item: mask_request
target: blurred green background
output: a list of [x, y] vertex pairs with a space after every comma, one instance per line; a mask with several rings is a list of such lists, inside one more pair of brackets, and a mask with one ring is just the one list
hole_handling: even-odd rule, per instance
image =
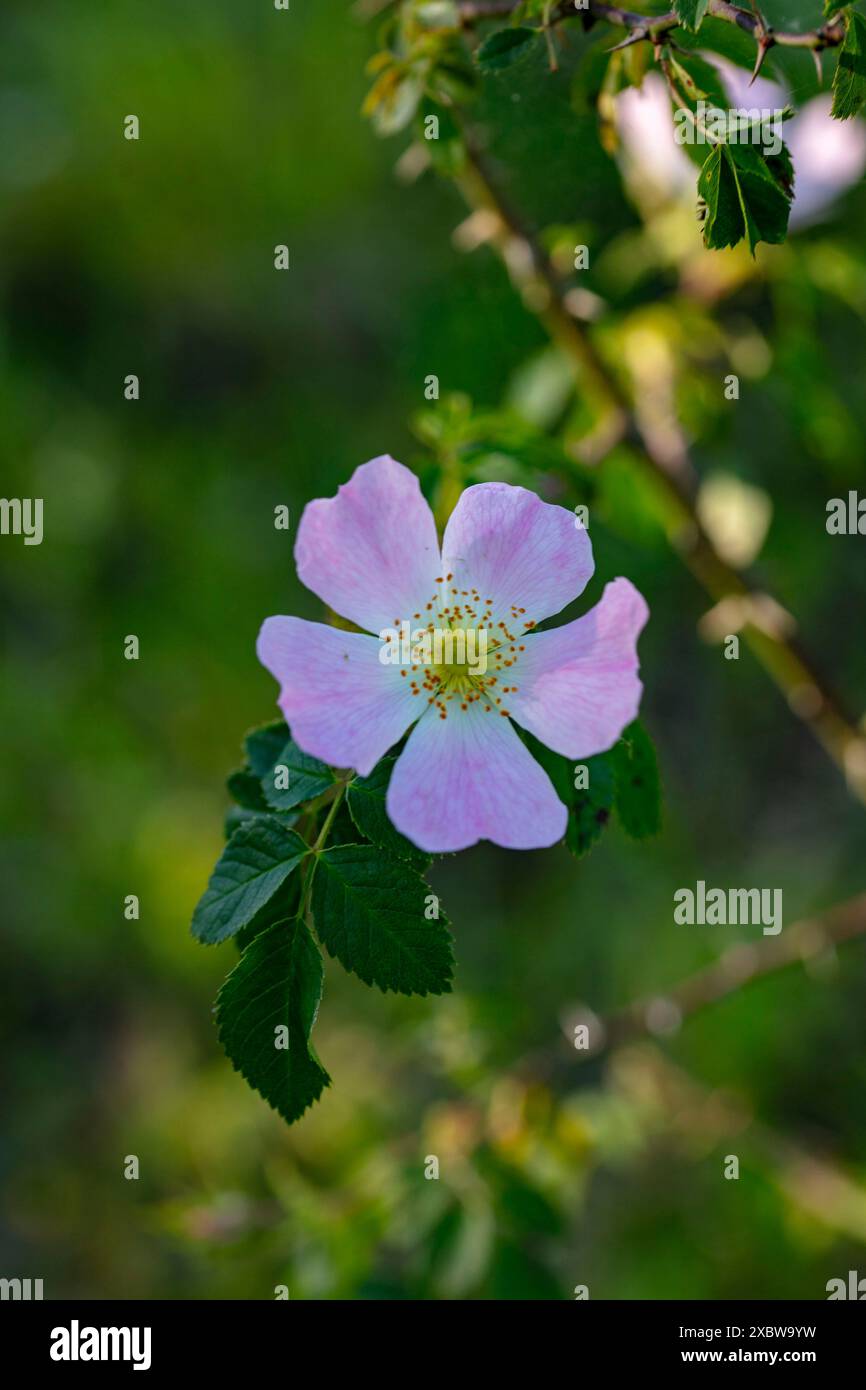
[[[3, 766], [0, 1213], [0, 1275], [44, 1278], [46, 1298], [270, 1298], [280, 1283], [296, 1298], [569, 1298], [584, 1283], [593, 1298], [823, 1298], [826, 1281], [866, 1264], [866, 956], [860, 943], [752, 987], [685, 1024], [678, 1035], [581, 1066], [569, 1025], [582, 1004], [601, 1013], [658, 991], [759, 929], [675, 927], [672, 893], [695, 883], [782, 887], [788, 923], [864, 890], [864, 809], [750, 657], [730, 663], [696, 631], [708, 603], [635, 499], [626, 464], [598, 494], [591, 528], [598, 567], [586, 604], [613, 574], [629, 575], [653, 612], [641, 644], [645, 720], [657, 741], [667, 797], [664, 832], [636, 845], [613, 826], [589, 859], [481, 847], [439, 863], [432, 873], [457, 937], [458, 983], [452, 998], [402, 1000], [369, 991], [329, 960], [316, 1044], [335, 1086], [291, 1131], [245, 1085], [218, 1048], [210, 1009], [235, 947], [204, 949], [190, 939], [188, 921], [221, 845], [225, 773], [238, 764], [243, 730], [274, 716], [275, 687], [253, 656], [259, 622], [270, 613], [322, 614], [294, 576], [290, 538], [273, 528], [273, 507], [331, 494], [359, 462], [384, 451], [428, 471], [432, 460], [410, 426], [430, 372], [486, 410], [506, 399], [541, 424], [525, 363], [545, 364], [543, 336], [489, 249], [461, 255], [451, 234], [466, 212], [452, 187], [429, 176], [407, 189], [393, 176], [401, 142], [380, 142], [360, 116], [373, 37], [344, 2], [294, 0], [288, 15], [248, 0], [118, 0], [84, 7], [6, 0], [0, 22], [0, 398], [3, 495], [45, 498], [45, 543], [0, 538]], [[541, 63], [484, 93], [493, 146], [533, 220], [579, 227], [600, 253], [585, 284], [609, 304], [623, 342], [642, 332], [670, 366], [702, 477], [722, 472], [769, 494], [774, 509], [757, 576], [790, 611], [831, 685], [859, 716], [866, 688], [863, 538], [826, 535], [825, 501], [863, 483], [866, 192], [861, 180], [782, 250], [704, 254], [691, 208], [641, 205], [599, 144], [594, 113], [572, 109], [569, 78], [588, 41], [573, 32], [563, 72], [552, 78]], [[814, 24], [818, 14], [790, 0], [771, 19]], [[723, 401], [725, 371], [741, 372], [741, 401]], [[141, 401], [123, 400], [126, 374], [141, 376]], [[290, 246], [291, 271], [273, 270], [276, 244]], [[740, 1155], [740, 1181], [722, 1179], [728, 1153]], [[128, 893], [140, 895], [141, 920], [123, 919]], [[122, 658], [128, 633], [140, 636], [140, 661]], [[128, 113], [140, 116], [139, 142], [122, 138]], [[140, 1180], [124, 1180], [124, 1157], [139, 1156]], [[429, 1154], [440, 1158], [440, 1181], [423, 1178]]]

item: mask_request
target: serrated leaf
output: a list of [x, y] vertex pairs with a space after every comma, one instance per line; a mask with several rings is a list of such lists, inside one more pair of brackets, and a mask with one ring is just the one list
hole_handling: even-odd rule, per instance
[[572, 789], [566, 837], [566, 846], [578, 858], [584, 856], [598, 840], [609, 821], [615, 794], [615, 775], [612, 755], [607, 753], [583, 760], [588, 772], [588, 784], [586, 789]]
[[656, 755], [652, 740], [641, 723], [636, 720], [625, 730], [621, 739], [612, 751], [615, 780], [616, 810], [623, 828], [634, 838], [641, 839], [657, 834], [661, 826], [661, 785]]
[[[255, 810], [235, 805], [229, 808], [224, 819], [224, 838], [228, 841], [240, 826], [249, 824], [264, 815], [269, 815], [268, 811]], [[285, 826], [293, 826], [300, 817], [300, 812], [286, 814], [280, 818]]]
[[709, 0], [674, 0], [674, 10], [682, 25], [693, 32], [697, 32], [707, 12]]
[[[285, 811], [319, 795], [333, 784], [333, 777], [329, 768], [317, 759], [306, 754], [289, 738], [281, 748], [268, 772], [262, 777], [261, 786], [267, 803], [272, 809]], [[285, 787], [277, 785], [278, 781], [288, 780]]]
[[195, 910], [192, 922], [192, 934], [205, 944], [215, 944], [225, 940], [247, 925], [274, 895], [308, 851], [308, 845], [278, 817], [257, 815], [235, 831], [217, 863], [205, 892]]
[[833, 99], [831, 115], [840, 120], [848, 119], [856, 114], [866, 99], [866, 20], [854, 10], [846, 15], [846, 35], [840, 51], [833, 83]]
[[352, 820], [359, 831], [376, 845], [421, 868], [430, 863], [430, 856], [416, 846], [399, 832], [389, 819], [386, 808], [387, 791], [396, 758], [387, 757], [382, 759], [370, 775], [365, 778], [356, 778], [350, 783], [347, 792], [347, 803]]
[[255, 938], [276, 923], [285, 921], [295, 916], [299, 905], [302, 888], [302, 875], [292, 873], [274, 895], [256, 914], [251, 921], [234, 935], [233, 940], [238, 952], [242, 953]]
[[322, 994], [323, 966], [320, 952], [306, 926], [298, 920], [275, 923], [251, 942], [220, 990], [216, 1006], [219, 1039], [234, 1066], [277, 1112], [290, 1123], [299, 1118], [331, 1082], [310, 1041]]
[[759, 151], [753, 145], [717, 144], [708, 157], [699, 176], [698, 191], [705, 204], [703, 236], [706, 247], [717, 249], [735, 245], [746, 236], [753, 256], [759, 240], [777, 244], [786, 236], [791, 197], [790, 189], [780, 183]]
[[525, 57], [539, 38], [539, 31], [525, 26], [517, 26], [498, 31], [490, 35], [478, 48], [475, 55], [476, 63], [482, 72], [489, 73], [500, 71], [510, 66]]
[[312, 907], [317, 933], [330, 954], [366, 983], [405, 994], [449, 993], [454, 965], [451, 940], [444, 918], [429, 920], [424, 916], [430, 887], [409, 865], [387, 857], [378, 847], [346, 844], [323, 851], [316, 866], [312, 894]]
[[[329, 768], [318, 760], [302, 752], [292, 740], [288, 727], [284, 721], [276, 721], [251, 731], [245, 738], [244, 743], [249, 769], [260, 782], [265, 805], [273, 810], [289, 810], [306, 800], [318, 795], [332, 784], [333, 776]], [[278, 766], [288, 770], [288, 787], [277, 787], [273, 770]]]

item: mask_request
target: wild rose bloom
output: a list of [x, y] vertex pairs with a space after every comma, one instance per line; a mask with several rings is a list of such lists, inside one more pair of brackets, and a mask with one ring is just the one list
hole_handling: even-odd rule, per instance
[[[543, 502], [531, 491], [501, 483], [483, 483], [464, 490], [447, 524], [440, 553], [434, 519], [414, 474], [387, 455], [360, 466], [334, 497], [312, 501], [302, 514], [295, 551], [298, 575], [329, 607], [365, 631], [354, 633], [289, 616], [268, 617], [258, 637], [258, 657], [281, 684], [279, 704], [299, 748], [333, 766], [352, 768], [364, 776], [414, 726], [393, 770], [386, 805], [394, 826], [428, 852], [458, 851], [485, 838], [505, 847], [527, 849], [552, 845], [565, 834], [567, 813], [545, 771], [531, 755], [510, 721], [515, 721], [551, 749], [575, 761], [609, 750], [637, 713], [641, 692], [635, 642], [649, 614], [645, 600], [623, 577], [608, 584], [597, 607], [571, 623], [541, 633], [532, 630], [580, 594], [594, 571], [590, 540], [569, 510]], [[415, 633], [426, 627], [487, 633], [487, 668], [481, 675], [466, 662], [383, 664], [381, 635], [406, 621]]]

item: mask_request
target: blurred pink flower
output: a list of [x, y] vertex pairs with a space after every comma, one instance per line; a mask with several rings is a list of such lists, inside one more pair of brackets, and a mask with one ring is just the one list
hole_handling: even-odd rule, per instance
[[[641, 692], [635, 643], [649, 613], [644, 599], [625, 578], [610, 582], [596, 608], [569, 624], [537, 634], [533, 629], [580, 594], [594, 571], [590, 540], [571, 513], [520, 487], [491, 482], [465, 489], [445, 529], [441, 555], [434, 520], [415, 475], [387, 455], [360, 466], [334, 497], [312, 501], [302, 515], [295, 551], [298, 575], [328, 606], [366, 631], [355, 633], [289, 616], [268, 617], [258, 638], [258, 657], [281, 684], [279, 704], [300, 748], [330, 764], [368, 775], [387, 751], [414, 725], [393, 771], [387, 798], [387, 814], [402, 833], [427, 852], [457, 851], [485, 838], [514, 849], [548, 846], [563, 838], [568, 815], [549, 778], [512, 727], [512, 719], [553, 750], [574, 760], [610, 749], [637, 713]], [[404, 622], [488, 632], [486, 672], [480, 676], [464, 665], [384, 664], [380, 634]]]
[[[866, 127], [861, 120], [838, 121], [830, 117], [832, 98], [826, 93], [811, 98], [779, 130], [789, 148], [795, 171], [794, 199], [790, 220], [791, 231], [832, 214], [834, 202], [862, 177], [866, 164]], [[696, 168], [674, 137], [670, 100], [663, 78], [650, 72], [639, 89], [629, 87], [617, 99], [617, 119], [630, 177], [652, 185], [660, 196], [695, 198]], [[733, 108], [762, 108], [770, 112], [784, 107], [790, 97], [783, 86], [760, 76], [751, 86], [748, 72], [707, 51], [701, 55], [719, 69]]]

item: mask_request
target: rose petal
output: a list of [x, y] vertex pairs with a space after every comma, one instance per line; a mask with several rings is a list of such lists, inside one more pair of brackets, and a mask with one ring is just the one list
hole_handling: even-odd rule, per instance
[[566, 626], [527, 636], [524, 651], [511, 674], [518, 691], [506, 696], [510, 715], [551, 749], [570, 758], [590, 757], [611, 747], [638, 712], [642, 688], [638, 675], [637, 638], [647, 619], [648, 609], [645, 600], [629, 581], [620, 577], [606, 586], [600, 602], [585, 615]]
[[335, 497], [314, 500], [307, 505], [301, 517], [294, 553], [300, 580], [336, 612], [377, 635], [383, 628], [397, 626], [394, 620], [409, 620], [435, 594], [441, 564], [435, 523], [416, 476], [387, 455], [358, 466], [348, 483], [340, 486]]
[[278, 703], [300, 749], [334, 766], [354, 768], [361, 775], [369, 774], [384, 754], [427, 707], [422, 697], [413, 697], [397, 665], [383, 665], [379, 659], [381, 645], [378, 639], [287, 616], [274, 616], [264, 622], [256, 645], [259, 659], [282, 685]]
[[[574, 515], [564, 508], [542, 502], [534, 493], [508, 484], [492, 482], [470, 486], [462, 494], [445, 528], [442, 565], [454, 576], [447, 589], [461, 591], [475, 588], [484, 607], [492, 609], [494, 622], [506, 621], [511, 631], [523, 633], [528, 622], [536, 623], [559, 611], [580, 594], [594, 571], [591, 546], [586, 530], [576, 525]], [[515, 616], [511, 606], [524, 610]]]
[[389, 817], [400, 831], [422, 849], [434, 853], [459, 851], [485, 838], [508, 848], [527, 849], [552, 845], [564, 837], [568, 811], [559, 800], [546, 773], [531, 756], [508, 720], [493, 711], [487, 702], [477, 702], [464, 710], [451, 711], [444, 720], [433, 710], [416, 725], [392, 773], [386, 804]]

